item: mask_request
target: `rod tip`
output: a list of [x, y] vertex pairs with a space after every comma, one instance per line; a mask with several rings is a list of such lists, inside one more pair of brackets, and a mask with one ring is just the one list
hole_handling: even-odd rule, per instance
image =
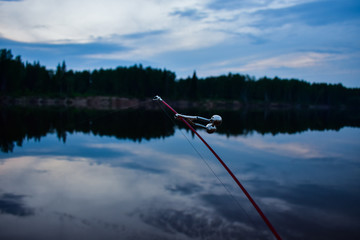
[[156, 95], [153, 99], [155, 101], [162, 101], [162, 98], [160, 96]]

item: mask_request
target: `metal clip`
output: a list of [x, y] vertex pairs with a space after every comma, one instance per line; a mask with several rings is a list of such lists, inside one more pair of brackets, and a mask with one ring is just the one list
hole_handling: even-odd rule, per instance
[[[214, 115], [209, 119], [197, 116], [192, 116], [179, 114], [175, 114], [175, 118], [177, 119], [182, 118], [184, 119], [191, 124], [191, 125], [200, 127], [205, 128], [208, 133], [212, 133], [216, 131], [216, 126], [220, 126], [222, 122], [222, 120], [221, 116], [217, 115]], [[207, 123], [206, 125], [195, 122], [193, 121], [199, 121]]]
[[152, 99], [155, 101], [163, 101], [161, 97], [157, 95]]

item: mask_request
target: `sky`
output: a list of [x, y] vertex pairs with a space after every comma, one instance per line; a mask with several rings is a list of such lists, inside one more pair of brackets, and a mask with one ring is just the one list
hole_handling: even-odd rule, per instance
[[347, 87], [360, 87], [360, 0], [130, 0], [0, 0], [0, 48], [11, 49], [14, 56], [20, 55], [23, 61], [38, 61], [50, 69], [55, 69], [60, 62], [65, 61], [68, 69], [79, 70], [89, 70], [141, 64], [145, 67], [165, 68], [176, 73], [178, 79], [192, 75], [195, 70], [198, 77], [217, 76], [230, 73], [247, 74], [256, 78], [266, 77], [294, 78], [311, 82], [341, 83]]

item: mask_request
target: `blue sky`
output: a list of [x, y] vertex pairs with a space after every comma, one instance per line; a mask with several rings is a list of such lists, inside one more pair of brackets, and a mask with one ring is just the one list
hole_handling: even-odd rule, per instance
[[0, 48], [10, 48], [14, 55], [21, 55], [24, 61], [39, 61], [48, 68], [55, 68], [58, 63], [65, 60], [69, 69], [77, 70], [107, 68], [137, 64], [159, 68], [165, 68], [175, 72], [178, 78], [190, 76], [195, 69], [199, 77], [215, 76], [231, 72], [245, 74], [258, 78], [262, 76], [301, 79], [311, 82], [341, 83], [349, 87], [360, 87], [360, 1], [356, 0], [181, 0], [98, 0], [0, 0]]

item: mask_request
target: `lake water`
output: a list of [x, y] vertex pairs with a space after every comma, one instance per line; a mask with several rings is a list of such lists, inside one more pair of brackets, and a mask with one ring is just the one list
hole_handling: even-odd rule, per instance
[[[271, 233], [243, 194], [227, 173], [200, 141], [180, 123], [175, 123], [161, 111], [132, 110], [115, 112], [68, 109], [40, 109], [15, 108], [1, 110], [0, 195], [0, 239], [273, 239]], [[358, 116], [341, 112], [253, 111], [222, 111], [223, 123], [218, 132], [211, 135], [202, 130], [198, 131], [222, 158], [249, 192], [284, 239], [360, 239], [360, 132]], [[208, 111], [200, 113], [206, 117], [220, 113]], [[188, 110], [191, 114], [197, 110]]]

